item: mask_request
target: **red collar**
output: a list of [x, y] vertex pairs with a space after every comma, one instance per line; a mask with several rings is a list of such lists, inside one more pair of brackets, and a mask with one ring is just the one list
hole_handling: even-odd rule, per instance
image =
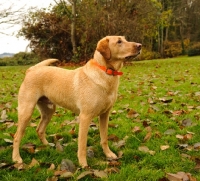
[[106, 72], [106, 74], [115, 76], [118, 75], [123, 75], [123, 72], [119, 72], [110, 68], [108, 68], [104, 66], [99, 65], [98, 62], [94, 61], [91, 62], [98, 67], [105, 72]]

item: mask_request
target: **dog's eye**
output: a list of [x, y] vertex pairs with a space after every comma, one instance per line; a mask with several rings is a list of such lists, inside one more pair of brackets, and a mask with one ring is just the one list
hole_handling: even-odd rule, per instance
[[116, 43], [121, 44], [122, 42], [122, 40], [118, 40], [118, 42]]

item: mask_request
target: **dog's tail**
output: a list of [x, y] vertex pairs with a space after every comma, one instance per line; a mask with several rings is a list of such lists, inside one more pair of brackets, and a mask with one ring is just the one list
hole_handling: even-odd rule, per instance
[[48, 59], [46, 60], [45, 60], [33, 66], [26, 70], [26, 74], [27, 73], [32, 70], [33, 70], [38, 67], [45, 66], [47, 66], [60, 60], [56, 59]]
[[55, 62], [60, 61], [57, 59], [49, 59], [45, 60], [35, 65], [34, 64], [34, 68], [36, 65], [37, 67], [40, 66], [47, 66]]

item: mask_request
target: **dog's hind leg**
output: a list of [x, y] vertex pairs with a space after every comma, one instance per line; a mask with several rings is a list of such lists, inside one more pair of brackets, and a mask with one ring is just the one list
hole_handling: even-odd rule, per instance
[[28, 124], [34, 109], [36, 103], [32, 102], [32, 105], [30, 100], [21, 97], [21, 99], [18, 99], [18, 125], [17, 130], [14, 136], [13, 145], [13, 149], [12, 158], [14, 162], [22, 163], [23, 162], [21, 157], [20, 155], [19, 148], [21, 140], [24, 134], [26, 128]]
[[55, 105], [48, 100], [48, 98], [44, 97], [42, 97], [38, 100], [37, 105], [41, 114], [41, 119], [39, 124], [37, 128], [37, 133], [39, 137], [43, 144], [47, 145], [48, 144], [48, 140], [47, 142], [45, 135], [46, 128], [51, 119], [52, 116], [55, 111], [56, 107]]

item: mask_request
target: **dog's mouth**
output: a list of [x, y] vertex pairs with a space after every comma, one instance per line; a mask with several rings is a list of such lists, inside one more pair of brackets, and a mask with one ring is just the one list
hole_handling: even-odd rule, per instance
[[129, 60], [133, 58], [135, 58], [142, 53], [141, 52], [140, 50], [137, 54], [125, 57], [125, 60]]

